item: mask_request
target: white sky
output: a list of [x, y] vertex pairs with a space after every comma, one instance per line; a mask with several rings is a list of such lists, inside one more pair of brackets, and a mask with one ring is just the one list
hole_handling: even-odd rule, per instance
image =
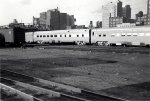
[[[94, 21], [93, 22], [95, 26], [96, 21], [101, 20], [102, 15], [101, 12], [102, 5], [103, 5], [109, 2], [115, 2], [118, 0], [0, 0], [0, 25], [7, 25], [13, 21], [13, 19], [17, 19], [19, 23], [20, 22], [27, 23], [32, 23], [32, 16], [39, 17], [39, 13], [42, 12], [46, 11], [49, 9], [53, 9], [59, 7], [60, 11], [60, 12], [64, 12], [75, 16], [77, 25], [84, 25], [88, 26], [90, 21]], [[139, 11], [144, 11], [145, 14], [146, 12], [147, 4], [147, 0], [121, 0], [123, 3], [123, 5], [130, 4], [132, 9], [132, 18], [134, 18], [136, 13]]]

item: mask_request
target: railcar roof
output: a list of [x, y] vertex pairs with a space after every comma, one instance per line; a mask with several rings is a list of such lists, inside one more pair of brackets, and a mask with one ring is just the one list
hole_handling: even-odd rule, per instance
[[93, 30], [117, 30], [121, 29], [119, 30], [127, 29], [125, 30], [130, 29], [137, 29], [135, 28], [139, 29], [143, 28], [141, 29], [145, 28], [144, 29], [146, 28], [147, 30], [149, 28], [150, 30], [150, 25], [145, 25], [147, 26], [140, 26], [128, 27], [119, 27], [107, 28], [98, 28]]
[[90, 30], [88, 29], [71, 29], [69, 30], [58, 30], [46, 31], [34, 31], [38, 33], [38, 32], [41, 33], [49, 33], [54, 32], [52, 33], [57, 32], [61, 33], [68, 32], [79, 32], [84, 31], [82, 32]]
[[[144, 28], [148, 29], [149, 28], [150, 30], [150, 25], [144, 25], [146, 26], [141, 26], [127, 27], [120, 27], [106, 28], [101, 28], [91, 29], [94, 31], [104, 31], [108, 30], [106, 31], [111, 30], [109, 31], [114, 30], [122, 30], [135, 29], [144, 29], [142, 28], [146, 29]], [[37, 33], [56, 33], [54, 32], [58, 33], [71, 32], [79, 32], [84, 31], [82, 32], [90, 30], [88, 29], [70, 29], [68, 30], [59, 30], [45, 31], [34, 31]]]

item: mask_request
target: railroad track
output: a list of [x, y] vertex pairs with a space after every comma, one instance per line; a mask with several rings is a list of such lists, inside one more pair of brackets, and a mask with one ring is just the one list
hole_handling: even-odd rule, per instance
[[[44, 80], [42, 79], [29, 76], [15, 72], [2, 69], [1, 70], [1, 81], [0, 85], [1, 87], [2, 95], [4, 95], [1, 100], [4, 100], [9, 98], [20, 99], [22, 99], [17, 101], [20, 101], [24, 100], [35, 101], [126, 101], [123, 99], [118, 98], [111, 96], [98, 94], [90, 91], [85, 90], [71, 86], [54, 82], [52, 81]], [[16, 101], [18, 100], [14, 100]]]

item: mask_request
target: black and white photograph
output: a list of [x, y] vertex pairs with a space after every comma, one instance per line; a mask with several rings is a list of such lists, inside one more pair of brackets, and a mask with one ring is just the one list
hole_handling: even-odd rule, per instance
[[150, 101], [150, 0], [0, 0], [0, 101]]

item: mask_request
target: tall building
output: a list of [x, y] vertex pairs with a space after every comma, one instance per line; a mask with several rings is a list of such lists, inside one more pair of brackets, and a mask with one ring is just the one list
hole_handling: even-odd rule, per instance
[[147, 21], [150, 26], [150, 0], [148, 0], [147, 3]]
[[52, 29], [51, 22], [51, 11], [49, 9], [46, 13], [46, 24], [45, 22], [46, 26], [46, 30], [51, 30]]
[[40, 18], [35, 18], [33, 15], [33, 23], [34, 27], [39, 27], [40, 23]]
[[61, 30], [65, 29], [69, 29], [74, 27], [74, 21], [75, 23], [74, 15], [71, 15], [71, 16], [66, 13], [60, 13], [60, 28]]
[[126, 17], [126, 8], [124, 6], [122, 9], [122, 16], [125, 17]]
[[[60, 11], [58, 9], [57, 7], [57, 9], [53, 9], [48, 11], [50, 14], [50, 27], [52, 27], [52, 30], [59, 30], [60, 28]], [[49, 23], [49, 22], [48, 21], [48, 23]]]
[[41, 14], [40, 12], [40, 19], [39, 17], [40, 23], [41, 30], [42, 29], [46, 29], [46, 22], [47, 16], [46, 15], [47, 13], [46, 12], [42, 12]]
[[126, 6], [122, 8], [122, 13], [123, 17], [126, 17], [127, 19], [131, 19], [131, 9], [130, 5], [126, 5]]
[[120, 1], [118, 1], [117, 6], [117, 17], [122, 17], [122, 2]]
[[18, 19], [14, 19], [13, 22], [14, 24], [19, 22], [16, 20]]
[[113, 16], [115, 17], [111, 16], [109, 18], [109, 27], [116, 27], [119, 23], [119, 25], [123, 23], [135, 23], [135, 20], [133, 19], [131, 19], [131, 9], [130, 5], [126, 5], [125, 7], [122, 7], [123, 3], [119, 0], [118, 0], [117, 5], [117, 16]]
[[63, 30], [61, 29], [66, 29], [67, 23], [67, 15], [68, 17], [67, 13], [60, 13], [60, 29]]
[[74, 15], [68, 15], [67, 13], [67, 20], [66, 24], [67, 24], [66, 28], [69, 29], [75, 27], [75, 22], [76, 18], [75, 20]]
[[47, 10], [49, 11], [40, 13], [40, 19], [39, 17], [40, 21], [40, 25], [41, 29], [42, 29], [45, 30], [43, 29], [48, 30], [59, 30], [60, 29], [59, 24], [60, 26], [60, 22], [59, 19], [60, 13], [58, 9], [57, 7], [57, 9]]
[[93, 21], [90, 21], [89, 28], [93, 28]]
[[131, 19], [131, 9], [130, 5], [127, 5], [125, 6], [126, 10], [126, 17], [129, 19]]
[[136, 15], [136, 24], [137, 26], [146, 25], [148, 24], [147, 19], [147, 14], [143, 14], [142, 10], [141, 12], [140, 10]]
[[75, 22], [74, 15], [70, 15], [69, 21], [70, 23], [69, 24], [72, 28], [74, 25], [74, 20]]
[[102, 21], [97, 21], [96, 24], [96, 28], [102, 28]]
[[116, 13], [117, 7], [115, 3], [110, 2], [110, 3], [107, 4], [102, 6], [102, 27], [105, 28], [109, 28], [109, 18], [112, 17], [116, 17], [117, 14]]
[[73, 15], [71, 15], [71, 16], [66, 13], [61, 13], [58, 8], [57, 9], [53, 9], [49, 10], [46, 12], [44, 12], [40, 13], [40, 17], [39, 19], [37, 18], [33, 18], [33, 22], [34, 26], [37, 26], [37, 23], [35, 22], [39, 22], [38, 25], [39, 23], [38, 28], [41, 30], [62, 30], [67, 28], [68, 25], [71, 29], [74, 25], [74, 22], [75, 20]]

